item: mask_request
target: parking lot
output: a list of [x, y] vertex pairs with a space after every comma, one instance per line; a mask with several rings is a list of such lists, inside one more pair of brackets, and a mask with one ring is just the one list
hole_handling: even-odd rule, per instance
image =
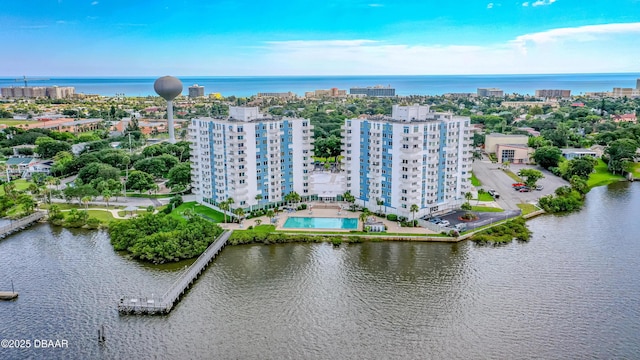
[[486, 156], [481, 160], [476, 160], [472, 166], [474, 174], [482, 184], [480, 187], [486, 191], [493, 189], [501, 196], [496, 201], [501, 208], [511, 210], [518, 210], [517, 204], [522, 203], [536, 203], [539, 198], [546, 195], [553, 194], [556, 188], [570, 184], [563, 179], [536, 165], [511, 165], [510, 170], [516, 174], [522, 169], [529, 168], [539, 170], [545, 176], [536, 183], [544, 187], [541, 191], [534, 190], [530, 192], [519, 192], [514, 190], [512, 185], [515, 181], [502, 170], [500, 164], [492, 163]]

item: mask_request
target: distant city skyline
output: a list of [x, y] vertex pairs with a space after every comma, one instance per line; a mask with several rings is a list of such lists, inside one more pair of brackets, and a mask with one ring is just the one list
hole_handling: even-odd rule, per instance
[[640, 0], [585, 1], [573, 0], [548, 0], [505, 2], [493, 1], [453, 1], [442, 3], [431, 1], [332, 1], [312, 4], [297, 0], [286, 2], [262, 1], [210, 3], [192, 0], [143, 3], [119, 0], [54, 0], [35, 6], [28, 2], [14, 1], [4, 4], [0, 19], [0, 31], [4, 36], [4, 54], [0, 76], [152, 76], [170, 74], [186, 76], [379, 75], [531, 74], [639, 72]]

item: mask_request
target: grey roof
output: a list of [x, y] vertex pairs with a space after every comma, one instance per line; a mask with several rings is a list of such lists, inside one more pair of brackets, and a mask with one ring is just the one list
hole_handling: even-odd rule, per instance
[[8, 165], [12, 165], [27, 164], [31, 162], [34, 158], [30, 157], [11, 157], [13, 158], [9, 158], [6, 163]]

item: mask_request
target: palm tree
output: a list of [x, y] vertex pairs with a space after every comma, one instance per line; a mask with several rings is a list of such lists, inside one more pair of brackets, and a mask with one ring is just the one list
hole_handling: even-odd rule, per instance
[[464, 195], [464, 196], [467, 201], [468, 204], [469, 202], [473, 197], [472, 193], [470, 192], [466, 192]]
[[267, 209], [266, 216], [270, 218], [270, 222], [273, 222], [274, 212], [272, 209], [269, 209], [268, 211]]
[[413, 215], [412, 221], [412, 225], [415, 225], [415, 215], [419, 210], [419, 206], [416, 204], [412, 204], [410, 207], [410, 211]]
[[365, 225], [366, 221], [370, 214], [370, 212], [365, 208], [361, 213], [359, 216], [359, 220], [362, 221], [363, 228], [363, 232], [365, 229]]
[[262, 220], [258, 219], [256, 219], [255, 222], [256, 226], [259, 226], [261, 224]]
[[227, 199], [227, 201], [223, 201], [218, 204], [218, 207], [222, 210], [224, 217], [224, 223], [228, 222], [226, 220], [227, 211], [228, 211], [230, 206]]
[[107, 208], [109, 208], [109, 201], [112, 195], [111, 191], [107, 190], [103, 190], [102, 195], [104, 201], [106, 202]]
[[484, 189], [480, 189], [479, 188], [478, 193], [477, 205], [479, 205], [479, 203], [481, 195], [485, 193], [485, 190]]
[[238, 220], [238, 223], [240, 223], [245, 214], [244, 210], [242, 208], [238, 208], [233, 211], [233, 212], [236, 216]]
[[377, 198], [376, 201], [376, 203], [379, 207], [379, 211], [381, 214], [381, 208], [383, 204], [384, 206], [384, 200], [379, 198]]
[[91, 199], [91, 197], [87, 196], [83, 197], [82, 197], [81, 201], [84, 205], [85, 203], [85, 210], [89, 211], [88, 210], [88, 203]]
[[258, 194], [255, 196], [255, 200], [258, 202], [258, 206], [259, 205], [261, 201], [263, 198], [264, 197], [260, 194]]

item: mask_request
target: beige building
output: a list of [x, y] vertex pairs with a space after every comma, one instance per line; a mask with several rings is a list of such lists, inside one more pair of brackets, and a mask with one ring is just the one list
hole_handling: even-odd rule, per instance
[[538, 107], [549, 106], [555, 108], [559, 107], [559, 103], [556, 101], [504, 101], [501, 103], [501, 107], [506, 108], [516, 108], [527, 107], [540, 106]]
[[508, 162], [512, 164], [523, 164], [528, 163], [533, 153], [532, 149], [525, 145], [519, 145], [515, 144], [509, 145], [502, 145], [498, 144], [496, 147], [496, 155], [499, 163], [503, 163]]
[[485, 153], [497, 153], [497, 145], [523, 145], [528, 146], [528, 136], [524, 135], [511, 135], [496, 133], [486, 135], [485, 140]]
[[549, 89], [545, 89], [541, 90], [536, 90], [535, 92], [535, 96], [537, 97], [548, 98], [567, 98], [571, 96], [571, 90]]

